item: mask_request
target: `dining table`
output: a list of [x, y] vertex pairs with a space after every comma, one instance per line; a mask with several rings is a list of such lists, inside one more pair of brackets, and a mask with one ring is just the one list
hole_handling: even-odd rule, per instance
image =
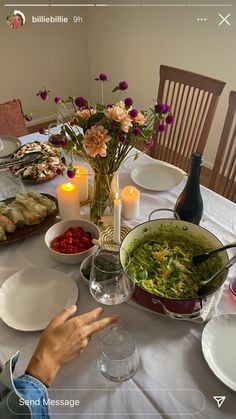
[[[72, 400], [69, 406], [51, 404], [50, 410], [53, 418], [89, 418], [140, 419], [165, 418], [232, 419], [236, 417], [236, 393], [224, 383], [224, 379], [219, 379], [216, 372], [210, 368], [204, 357], [202, 347], [202, 332], [210, 320], [223, 314], [236, 313], [236, 298], [229, 289], [229, 284], [236, 276], [236, 268], [232, 267], [229, 271], [227, 278], [221, 288], [219, 295], [199, 318], [179, 320], [151, 311], [140, 305], [132, 298], [127, 302], [115, 307], [115, 312], [127, 322], [127, 326], [135, 338], [140, 361], [138, 370], [132, 378], [123, 382], [108, 381], [99, 370], [97, 364], [100, 354], [100, 342], [95, 334], [85, 350], [74, 360], [63, 366], [49, 389], [49, 400]], [[51, 268], [63, 273], [73, 279], [78, 287], [77, 314], [81, 314], [99, 306], [90, 294], [88, 286], [81, 280], [79, 266], [60, 263], [52, 258], [44, 242], [45, 231], [41, 231], [36, 234], [0, 247], [0, 288], [9, 277], [20, 270], [31, 268]], [[149, 164], [153, 164], [157, 161], [140, 151], [138, 159], [134, 160], [134, 151], [119, 169], [119, 189], [131, 184], [140, 190], [140, 209], [139, 218], [132, 220], [122, 220], [122, 224], [131, 229], [141, 223], [148, 220], [149, 214], [156, 209], [167, 208], [172, 209], [186, 182], [187, 174], [183, 174], [183, 180], [171, 189], [160, 191], [149, 190], [136, 185], [131, 178], [132, 169]], [[201, 185], [204, 209], [201, 225], [215, 235], [224, 245], [236, 240], [236, 204]], [[10, 327], [0, 318], [0, 364], [4, 364], [16, 351], [20, 350], [20, 356], [15, 369], [15, 376], [21, 375], [25, 370], [42, 332], [41, 331], [25, 332]], [[24, 182], [22, 188], [26, 191], [30, 189], [56, 196], [56, 187], [65, 181], [66, 173], [44, 183], [33, 184]], [[34, 141], [46, 141], [47, 137], [38, 133], [34, 133], [20, 138], [22, 144]], [[227, 351], [233, 351], [235, 355], [235, 364], [230, 367], [236, 370], [236, 347], [228, 347], [222, 356], [227, 357]], [[81, 207], [81, 218], [89, 215], [89, 204]], [[235, 255], [235, 249], [229, 249], [229, 255]], [[86, 166], [78, 156], [75, 161]], [[223, 397], [221, 407], [216, 397]], [[25, 305], [30, 304], [26, 295]], [[58, 216], [53, 222], [60, 221]], [[159, 162], [167, 167], [166, 162]], [[105, 306], [105, 313], [110, 309]]]

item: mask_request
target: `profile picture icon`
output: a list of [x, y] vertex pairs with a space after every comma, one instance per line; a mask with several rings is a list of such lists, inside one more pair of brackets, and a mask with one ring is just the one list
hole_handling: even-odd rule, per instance
[[7, 18], [7, 22], [10, 27], [10, 28], [14, 29], [18, 29], [22, 27], [25, 23], [25, 15], [21, 11], [15, 10], [12, 12], [8, 13]]

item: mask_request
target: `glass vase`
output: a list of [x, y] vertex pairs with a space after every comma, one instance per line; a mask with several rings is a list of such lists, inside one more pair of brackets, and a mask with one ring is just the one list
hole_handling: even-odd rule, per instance
[[114, 199], [117, 192], [119, 192], [118, 177], [118, 172], [111, 173], [107, 173], [103, 171], [104, 172], [94, 173], [93, 176], [94, 176], [93, 195], [92, 201], [90, 207], [90, 217], [91, 221], [98, 225], [102, 224], [102, 218], [105, 214], [107, 209], [110, 215], [113, 213], [114, 203]]

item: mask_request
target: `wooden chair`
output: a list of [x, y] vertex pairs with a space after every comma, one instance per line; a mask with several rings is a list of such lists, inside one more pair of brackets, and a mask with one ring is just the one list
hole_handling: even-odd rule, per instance
[[160, 68], [160, 81], [157, 102], [170, 104], [170, 109], [174, 116], [174, 123], [163, 133], [156, 132], [154, 135], [154, 145], [151, 150], [150, 155], [155, 158], [169, 162], [187, 171], [188, 169], [191, 154], [196, 151], [203, 153], [218, 102], [220, 96], [226, 83], [206, 76], [197, 74], [183, 70], [161, 65]]
[[229, 97], [229, 101], [228, 108], [220, 139], [212, 172], [209, 185], [210, 189], [211, 189], [236, 203], [236, 91], [231, 91]]
[[19, 99], [16, 99], [0, 104], [0, 135], [13, 136], [17, 137], [27, 135], [28, 131], [26, 127], [21, 103]]

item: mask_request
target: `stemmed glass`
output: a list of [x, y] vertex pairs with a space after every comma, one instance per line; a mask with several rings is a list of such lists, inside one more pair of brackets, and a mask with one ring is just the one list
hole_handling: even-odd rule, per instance
[[[130, 279], [129, 273], [130, 261], [130, 257], [126, 250], [122, 248], [117, 251], [109, 251], [100, 247], [93, 257], [90, 275], [90, 291], [95, 300], [106, 305], [112, 306], [120, 304], [128, 300], [132, 294], [134, 289], [134, 284]], [[104, 376], [109, 379], [115, 381], [123, 381], [132, 377], [137, 370], [139, 362], [134, 339], [131, 333], [126, 330], [119, 329], [119, 326], [113, 325], [102, 334], [100, 335], [102, 354], [98, 362], [99, 369]]]

